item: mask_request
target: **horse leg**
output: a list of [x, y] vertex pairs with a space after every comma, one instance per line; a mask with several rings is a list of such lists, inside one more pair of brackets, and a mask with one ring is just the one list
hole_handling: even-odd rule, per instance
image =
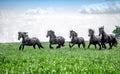
[[35, 45], [33, 45], [33, 48], [36, 49]]
[[40, 47], [43, 48], [44, 48], [41, 43], [40, 42]]
[[105, 49], [106, 49], [106, 47], [105, 43], [103, 44]]
[[84, 49], [85, 47], [85, 42], [82, 43], [83, 47]]
[[22, 45], [22, 52], [24, 48], [24, 45]]
[[63, 42], [62, 46], [64, 47], [65, 46]]
[[61, 46], [59, 43], [58, 46], [55, 48], [60, 48]]
[[88, 47], [89, 48], [91, 44], [89, 44]]
[[69, 46], [71, 49], [71, 44], [70, 43], [72, 42], [69, 42]]
[[20, 51], [22, 47], [22, 43], [19, 47], [19, 49]]
[[101, 46], [99, 42], [98, 44], [99, 46], [99, 50], [101, 50]]
[[110, 41], [109, 44], [109, 49], [112, 49], [112, 45]]
[[96, 50], [97, 47], [96, 44], [94, 44]]
[[76, 44], [73, 44], [69, 47], [71, 48]]
[[106, 50], [106, 46], [104, 42], [101, 42], [102, 48], [105, 48]]
[[78, 47], [79, 49], [81, 44], [79, 42]]
[[49, 47], [52, 49], [53, 49], [52, 45], [50, 43]]
[[101, 44], [103, 49], [104, 48], [105, 48], [104, 44]]

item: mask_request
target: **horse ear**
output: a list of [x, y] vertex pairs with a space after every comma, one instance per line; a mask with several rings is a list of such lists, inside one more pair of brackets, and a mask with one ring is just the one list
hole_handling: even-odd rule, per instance
[[73, 30], [70, 30], [71, 33]]
[[55, 33], [53, 30], [53, 35]]
[[18, 32], [19, 35], [21, 32]]
[[94, 34], [94, 29], [93, 32]]
[[91, 29], [87, 30], [89, 31], [93, 30]]
[[104, 26], [100, 27], [104, 29]]
[[23, 33], [26, 34], [28, 34], [28, 32]]

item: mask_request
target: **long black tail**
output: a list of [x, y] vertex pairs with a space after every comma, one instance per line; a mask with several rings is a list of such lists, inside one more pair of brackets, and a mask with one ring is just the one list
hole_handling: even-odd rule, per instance
[[44, 48], [39, 40], [37, 40], [37, 44], [39, 48]]
[[82, 44], [83, 46], [84, 49], [86, 45], [84, 40]]
[[113, 45], [116, 47], [118, 43], [116, 38], [113, 38]]

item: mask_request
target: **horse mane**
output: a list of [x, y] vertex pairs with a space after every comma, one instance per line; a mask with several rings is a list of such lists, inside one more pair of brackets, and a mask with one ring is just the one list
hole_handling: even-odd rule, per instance
[[102, 26], [98, 29], [101, 30], [102, 30], [102, 33], [105, 37], [107, 34], [104, 30], [104, 26]]
[[52, 30], [47, 31], [50, 32], [54, 34], [55, 32]]
[[70, 32], [73, 32], [73, 36], [76, 37], [79, 35], [75, 32], [76, 31], [70, 30]]
[[56, 38], [55, 32], [52, 30], [47, 31], [50, 32], [53, 36], [54, 37]]
[[89, 29], [89, 32], [92, 31], [94, 35], [94, 30], [93, 29]]
[[29, 37], [28, 34], [28, 32], [18, 32], [19, 36], [20, 34], [25, 37]]

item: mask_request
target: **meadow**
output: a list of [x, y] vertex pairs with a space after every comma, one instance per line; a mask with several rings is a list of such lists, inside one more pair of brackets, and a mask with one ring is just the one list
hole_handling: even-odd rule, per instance
[[113, 47], [113, 49], [112, 50], [106, 49], [99, 50], [98, 47], [96, 50], [93, 45], [92, 47], [91, 45], [90, 49], [83, 49], [82, 46], [79, 49], [76, 44], [73, 48], [69, 48], [68, 41], [65, 45], [65, 46], [59, 49], [55, 49], [56, 45], [54, 45], [54, 49], [50, 49], [49, 47], [49, 43], [45, 42], [43, 42], [44, 49], [38, 49], [38, 47], [36, 47], [37, 49], [35, 50], [31, 47], [26, 46], [24, 50], [25, 51], [19, 51], [18, 48], [20, 44], [21, 43], [0, 43], [0, 74], [120, 74], [120, 46], [118, 43], [118, 47]]

